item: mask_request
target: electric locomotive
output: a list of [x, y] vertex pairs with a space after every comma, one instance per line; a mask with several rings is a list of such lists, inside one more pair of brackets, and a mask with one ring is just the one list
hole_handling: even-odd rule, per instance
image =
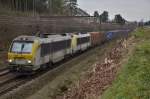
[[64, 59], [66, 56], [74, 54], [78, 52], [79, 51], [83, 51], [89, 48], [90, 46], [90, 35], [88, 34], [82, 34], [78, 33], [80, 34], [69, 34], [61, 35], [55, 34], [43, 36], [20, 36], [16, 38], [13, 40], [9, 50], [8, 55], [9, 68], [11, 71], [24, 72], [32, 72], [42, 68], [47, 68], [47, 66], [51, 66], [51, 65]]

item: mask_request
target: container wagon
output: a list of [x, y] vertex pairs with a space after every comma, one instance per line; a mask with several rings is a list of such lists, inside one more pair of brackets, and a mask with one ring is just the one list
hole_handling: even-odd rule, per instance
[[98, 32], [89, 32], [90, 34], [91, 39], [91, 43], [92, 47], [96, 46], [100, 44], [104, 41], [105, 37], [104, 39], [104, 33]]

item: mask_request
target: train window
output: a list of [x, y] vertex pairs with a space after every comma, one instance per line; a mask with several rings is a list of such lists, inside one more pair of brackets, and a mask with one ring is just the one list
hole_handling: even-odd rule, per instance
[[20, 43], [16, 43], [18, 42], [14, 43], [13, 44], [11, 51], [14, 52], [20, 52], [21, 50], [21, 48], [22, 44]]
[[20, 41], [17, 41], [13, 42], [11, 49], [11, 52], [18, 53], [31, 53], [32, 49], [33, 42], [24, 42]]
[[66, 40], [54, 42], [52, 44], [52, 52], [56, 52], [59, 51], [63, 49], [69, 48], [71, 44], [71, 40], [69, 39], [70, 40]]
[[22, 52], [25, 53], [31, 53], [32, 49], [32, 43], [27, 43], [23, 45], [22, 46]]
[[52, 46], [51, 48], [52, 44], [50, 43], [43, 43], [45, 44], [41, 44], [41, 55], [42, 57], [46, 55], [51, 53], [51, 50]]
[[77, 45], [83, 44], [89, 42], [90, 41], [90, 37], [88, 36], [89, 37], [85, 37], [79, 38], [77, 40]]

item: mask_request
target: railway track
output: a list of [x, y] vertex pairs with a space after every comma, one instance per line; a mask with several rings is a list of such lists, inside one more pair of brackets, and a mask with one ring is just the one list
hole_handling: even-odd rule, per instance
[[21, 76], [14, 74], [10, 72], [8, 68], [2, 68], [4, 69], [0, 69], [0, 96], [14, 89], [18, 86], [24, 83], [25, 81], [25, 79], [19, 77]]
[[23, 78], [16, 78], [18, 77], [15, 78], [10, 80], [6, 82], [4, 83], [6, 84], [1, 85], [0, 83], [0, 96], [18, 87], [19, 86], [20, 86], [25, 83], [27, 82], [27, 80]]
[[[31, 81], [31, 80], [43, 75], [45, 73], [51, 70], [51, 69], [56, 68], [61, 65], [65, 63], [71, 59], [73, 59], [78, 56], [80, 56], [79, 52], [78, 54], [77, 54], [73, 57], [68, 58], [70, 59], [66, 59], [64, 60], [59, 62], [53, 66], [53, 68], [48, 68], [47, 70], [43, 71], [38, 71], [38, 73], [33, 74], [35, 75], [29, 76], [23, 76], [11, 73], [11, 71], [10, 73], [8, 69], [6, 69], [0, 70], [0, 96], [2, 96], [7, 93], [13, 90], [26, 83], [30, 81]], [[83, 52], [82, 54], [84, 54]]]
[[[34, 74], [34, 75], [29, 76], [25, 75], [27, 76], [24, 75], [20, 75], [14, 74], [10, 72], [6, 74], [0, 76], [0, 97], [7, 93], [9, 93], [9, 92], [14, 90], [30, 81], [40, 76], [41, 76], [45, 73], [51, 70], [53, 68], [48, 68], [47, 70], [43, 71], [39, 71], [39, 72]], [[54, 69], [55, 68], [63, 63], [64, 62], [61, 62], [56, 65], [54, 65]], [[64, 60], [65, 62], [68, 60]]]
[[[11, 73], [8, 69], [4, 68], [6, 69], [1, 69], [0, 72], [0, 97], [7, 93], [8, 93], [13, 90], [18, 88], [20, 86], [32, 80], [33, 79], [34, 79], [42, 75], [52, 69], [53, 68], [48, 68], [47, 70], [43, 71], [37, 71], [39, 72], [34, 74], [34, 75], [29, 76], [25, 75], [27, 76], [15, 74]], [[55, 64], [54, 67], [56, 68], [58, 66], [64, 62], [61, 62], [57, 64], [57, 66]]]
[[[9, 89], [11, 88], [9, 86], [11, 85], [11, 86], [14, 86], [11, 84], [18, 76], [9, 72], [9, 70], [7, 69], [0, 70], [0, 96], [2, 93], [6, 92], [6, 89], [8, 90]], [[9, 87], [9, 88], [8, 87]]]
[[0, 77], [9, 73], [9, 72], [8, 68], [2, 68], [4, 69], [0, 69]]
[[5, 69], [6, 71], [1, 70], [0, 75], [0, 96], [1, 96], [9, 92], [10, 91], [11, 91], [24, 84], [28, 81], [31, 81], [29, 80], [33, 79], [33, 77], [25, 76], [23, 76], [11, 73], [11, 72], [8, 71], [10, 70]]

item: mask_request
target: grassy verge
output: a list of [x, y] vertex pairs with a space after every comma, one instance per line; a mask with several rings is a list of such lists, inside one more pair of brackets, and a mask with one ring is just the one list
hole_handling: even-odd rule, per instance
[[134, 33], [135, 39], [136, 37], [136, 42], [137, 44], [135, 49], [133, 53], [126, 64], [124, 65], [123, 66], [115, 81], [113, 83], [112, 87], [111, 87], [107, 90], [105, 92], [102, 97], [102, 99], [150, 99], [150, 37], [149, 32], [150, 34], [150, 29], [144, 28], [143, 29], [139, 29]]

